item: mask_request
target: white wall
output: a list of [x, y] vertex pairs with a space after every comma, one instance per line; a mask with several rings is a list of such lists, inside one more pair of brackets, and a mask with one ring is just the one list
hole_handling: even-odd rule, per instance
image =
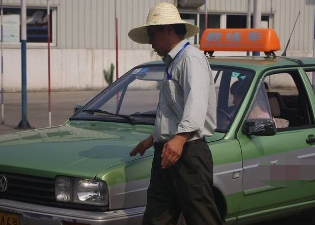
[[[115, 64], [115, 50], [83, 49], [51, 49], [51, 84], [52, 90], [83, 90], [100, 89], [107, 86], [103, 73], [104, 69], [109, 70], [111, 62]], [[29, 91], [43, 91], [48, 89], [48, 65], [47, 49], [27, 49], [27, 87]], [[6, 92], [15, 92], [21, 90], [21, 51], [18, 49], [5, 49], [4, 54], [4, 88]], [[150, 50], [119, 50], [119, 74], [120, 76], [135, 66], [148, 61], [161, 60], [158, 56]], [[116, 77], [116, 70], [114, 74]]]
[[[109, 69], [111, 63], [115, 63], [114, 8], [115, 1], [117, 1], [117, 15], [119, 22], [119, 67], [119, 75], [123, 74], [134, 66], [144, 62], [160, 59], [152, 51], [148, 45], [140, 45], [133, 42], [127, 36], [128, 31], [132, 28], [143, 24], [150, 7], [162, 1], [173, 3], [175, 0], [51, 0], [52, 7], [56, 9], [56, 45], [51, 51], [52, 58], [51, 80], [52, 90], [73, 90], [98, 89], [107, 86], [103, 77], [103, 69]], [[273, 17], [272, 23], [280, 38], [283, 50], [294, 24], [298, 11], [302, 12], [291, 41], [287, 56], [313, 56], [313, 45], [315, 0], [263, 0], [262, 5], [262, 13]], [[42, 46], [38, 47], [34, 46], [28, 49], [27, 75], [28, 79], [28, 90], [33, 91], [47, 90], [47, 50]], [[12, 47], [5, 45], [4, 58], [4, 88], [6, 92], [21, 91], [21, 59], [19, 45]], [[247, 0], [210, 0], [209, 5], [209, 13], [226, 13], [247, 14]], [[28, 7], [46, 7], [47, 0], [27, 0]], [[20, 0], [4, 0], [5, 6], [20, 7]], [[203, 8], [197, 10], [204, 12]]]
[[[58, 91], [67, 90], [99, 90], [107, 86], [103, 73], [104, 69], [108, 70], [112, 62], [115, 66], [115, 50], [81, 49], [51, 49], [51, 84], [52, 90]], [[48, 87], [47, 49], [27, 49], [27, 85], [28, 91], [46, 91]], [[4, 54], [4, 88], [6, 92], [17, 92], [21, 90], [21, 53], [20, 49], [5, 49]], [[161, 60], [152, 50], [119, 50], [119, 77], [135, 66], [150, 61]], [[296, 51], [290, 52], [289, 50], [288, 55], [312, 57], [312, 52]], [[236, 55], [236, 52], [227, 52], [221, 53], [219, 52], [215, 55]], [[113, 75], [116, 76], [116, 70]], [[282, 52], [277, 53], [279, 56]]]

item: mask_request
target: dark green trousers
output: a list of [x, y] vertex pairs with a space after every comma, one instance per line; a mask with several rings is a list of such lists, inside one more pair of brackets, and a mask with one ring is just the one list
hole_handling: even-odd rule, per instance
[[161, 169], [161, 154], [164, 143], [156, 143], [154, 157], [152, 165], [150, 185], [147, 194], [147, 205], [143, 220], [143, 225], [176, 225], [181, 212], [182, 213], [188, 225], [222, 225], [221, 219], [214, 201], [213, 190], [213, 167], [212, 156], [207, 143], [203, 140], [199, 140], [184, 144], [182, 155], [178, 161], [172, 166], [166, 169]]

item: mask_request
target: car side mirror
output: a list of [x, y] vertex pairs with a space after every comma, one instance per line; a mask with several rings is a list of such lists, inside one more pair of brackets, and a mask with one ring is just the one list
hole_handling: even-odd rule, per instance
[[243, 133], [244, 134], [248, 136], [252, 135], [263, 136], [272, 136], [276, 134], [276, 127], [275, 123], [273, 119], [265, 118], [260, 118], [258, 119], [248, 119], [245, 124], [242, 131]]
[[81, 104], [76, 104], [73, 109], [73, 113], [75, 113], [83, 107]]

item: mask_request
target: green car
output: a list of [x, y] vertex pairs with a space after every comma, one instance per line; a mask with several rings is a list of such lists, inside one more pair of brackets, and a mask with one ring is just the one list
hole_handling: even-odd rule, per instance
[[[107, 88], [102, 91], [74, 114], [64, 125], [0, 136], [0, 225], [31, 225], [43, 224], [56, 225], [98, 225], [140, 225], [146, 204], [146, 193], [150, 180], [150, 172], [154, 149], [149, 149], [144, 156], [129, 157], [129, 152], [142, 140], [152, 133], [153, 129], [161, 82], [164, 78], [165, 64], [160, 61], [140, 65], [132, 69]], [[213, 155], [214, 165], [214, 190], [215, 200], [221, 215], [226, 224], [249, 224], [283, 216], [315, 207], [315, 95], [309, 79], [315, 71], [315, 58], [303, 58], [276, 57], [268, 53], [267, 57], [209, 57], [217, 95], [217, 128], [214, 135], [206, 138]], [[178, 224], [186, 224], [182, 218]]]

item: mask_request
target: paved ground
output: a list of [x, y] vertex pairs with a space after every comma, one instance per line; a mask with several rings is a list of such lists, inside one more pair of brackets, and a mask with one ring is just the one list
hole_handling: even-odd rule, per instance
[[[73, 109], [76, 103], [85, 102], [85, 100], [95, 95], [98, 91], [83, 91], [79, 92], [52, 92], [52, 125], [58, 125], [63, 123], [72, 115]], [[48, 120], [48, 94], [43, 92], [33, 92], [28, 94], [28, 120], [31, 126], [37, 128], [47, 127], [49, 123]], [[0, 135], [17, 132], [20, 130], [15, 128], [21, 120], [21, 93], [6, 93], [4, 97], [5, 105], [4, 124], [0, 124]], [[315, 209], [302, 214], [296, 215], [279, 220], [260, 223], [255, 225], [315, 225]]]
[[[58, 125], [63, 123], [72, 115], [73, 109], [76, 103], [83, 102], [87, 99], [96, 94], [99, 91], [83, 91], [79, 92], [52, 92], [51, 96], [52, 102], [51, 110], [52, 112], [52, 125]], [[32, 92], [27, 94], [27, 100], [28, 104], [27, 117], [29, 122], [32, 127], [36, 128], [49, 127], [48, 110], [48, 94], [45, 92]], [[20, 130], [15, 128], [21, 120], [21, 93], [6, 93], [4, 96], [4, 106], [5, 110], [4, 115], [4, 124], [0, 124], [0, 135], [5, 134], [17, 132]]]

